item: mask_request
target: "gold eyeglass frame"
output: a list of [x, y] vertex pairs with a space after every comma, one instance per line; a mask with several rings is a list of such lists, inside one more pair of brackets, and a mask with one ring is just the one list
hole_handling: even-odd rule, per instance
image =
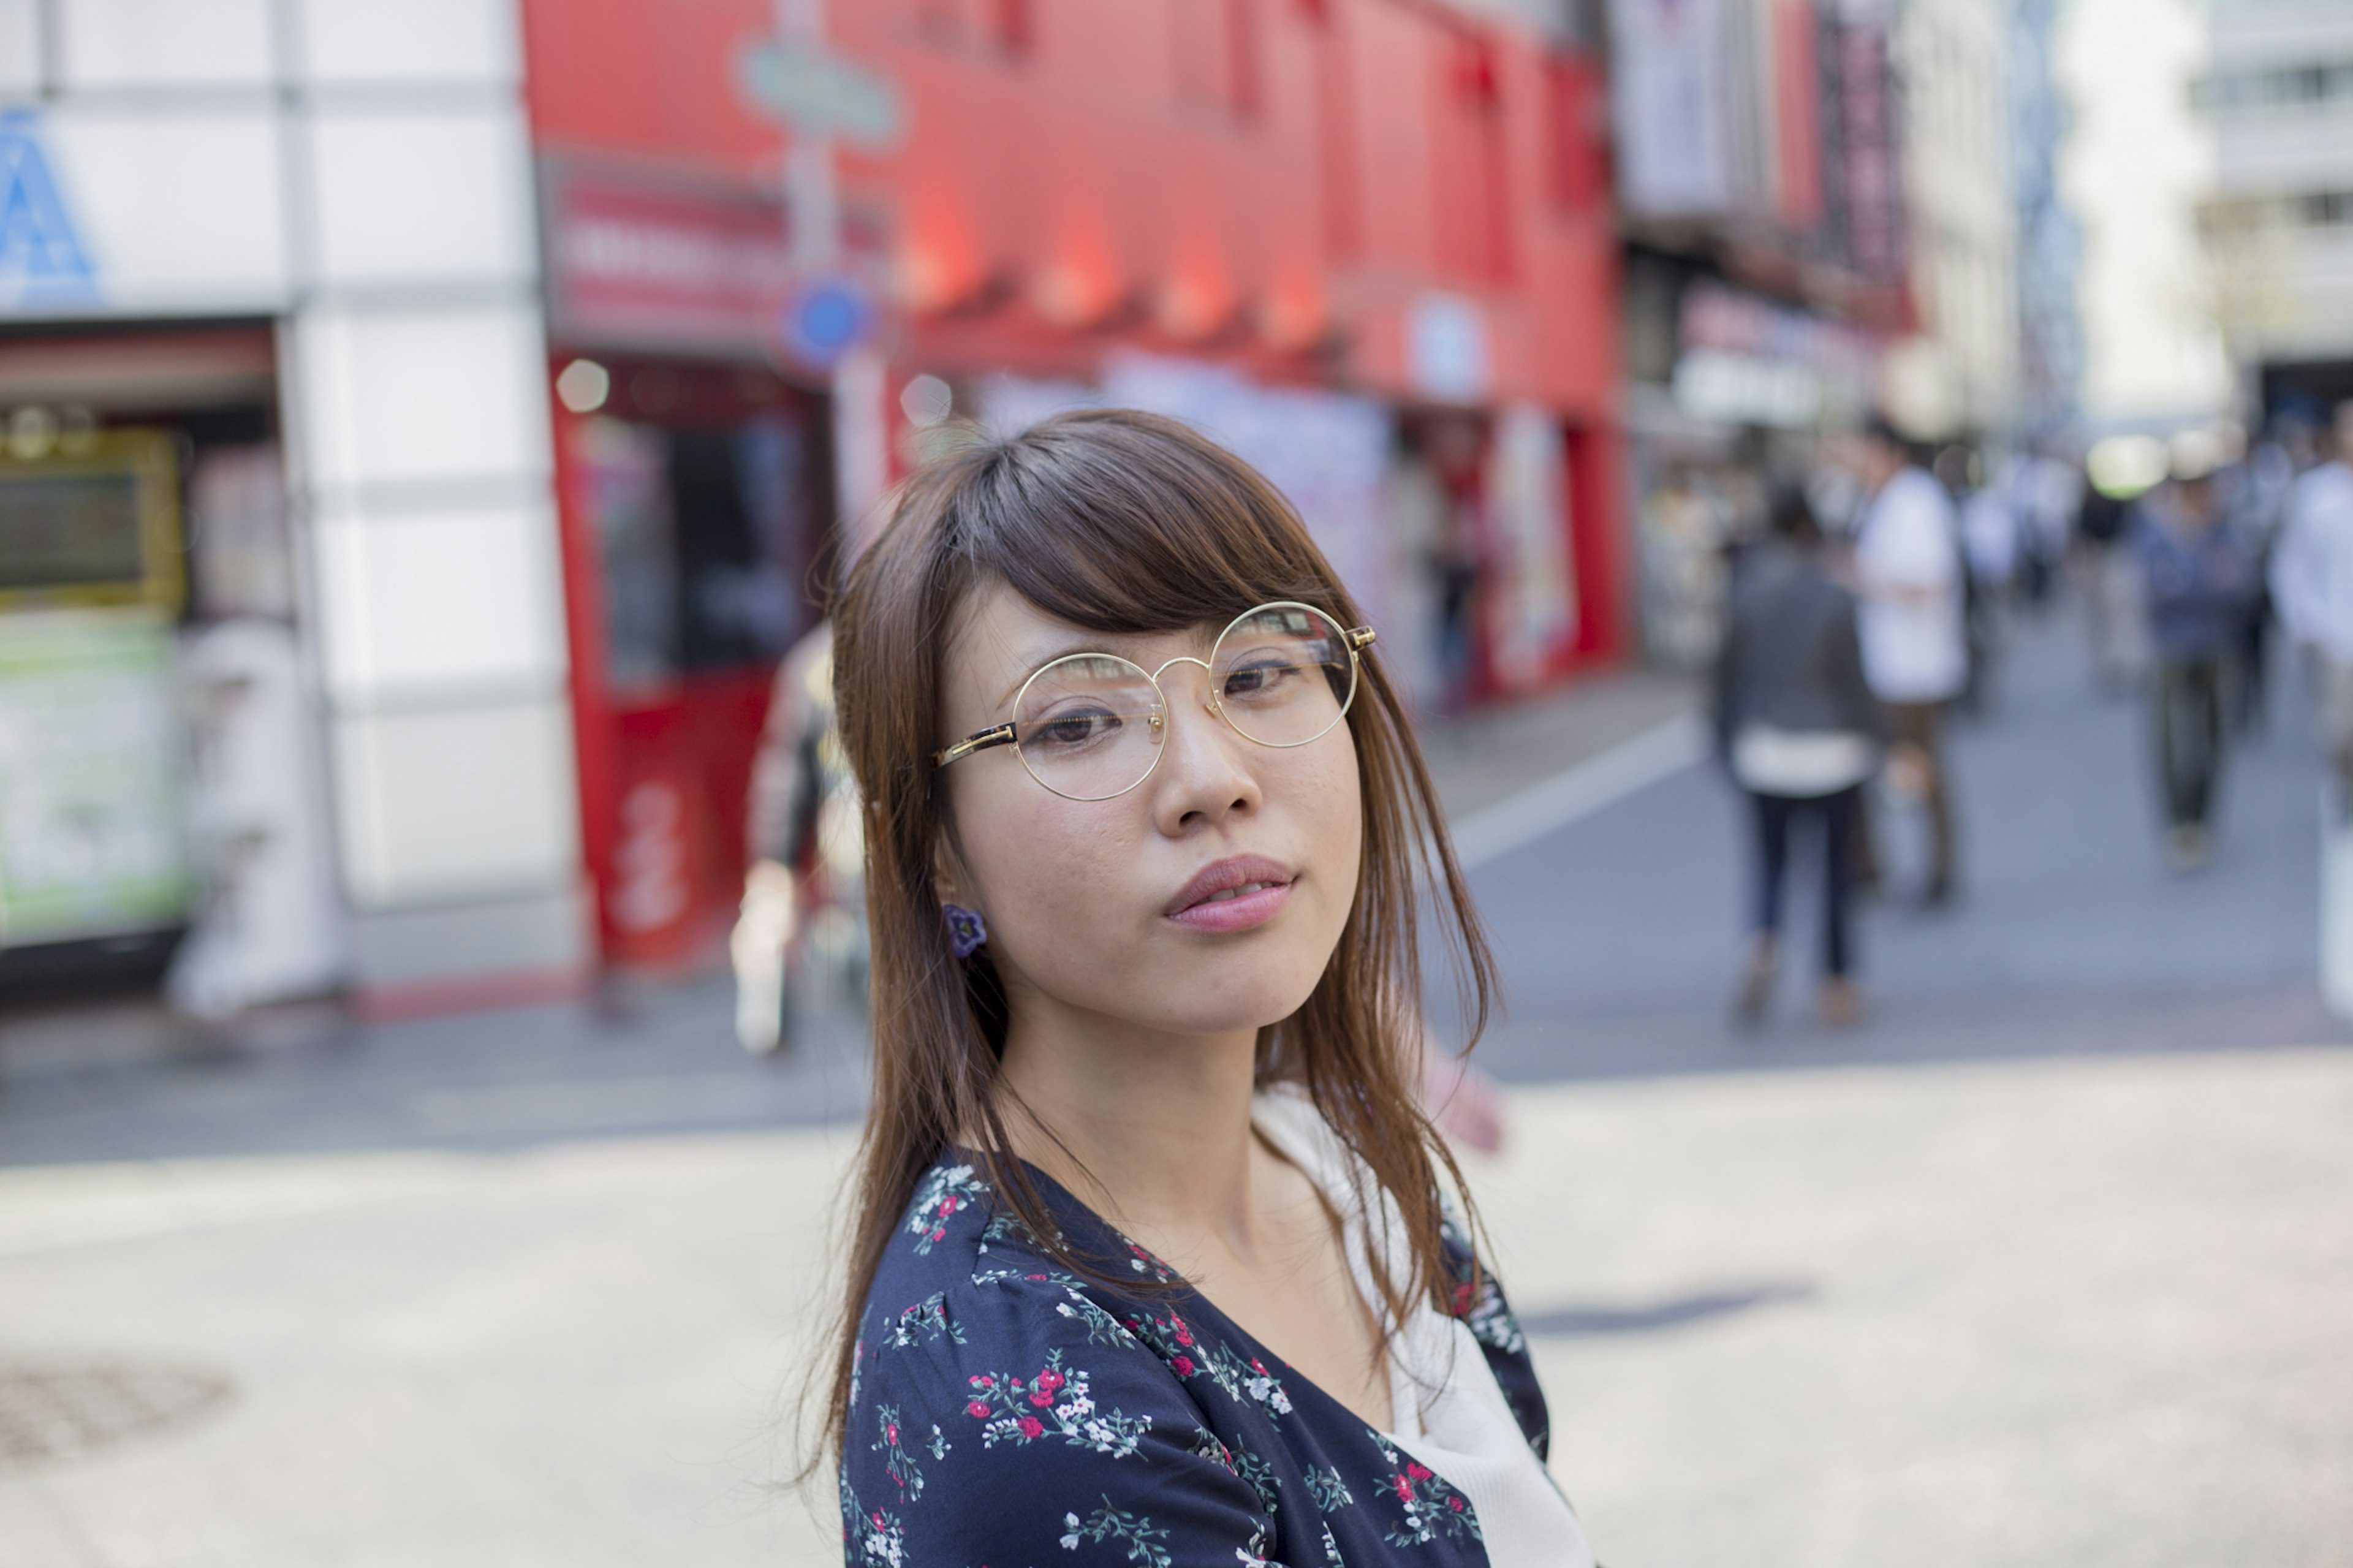
[[[1344, 721], [1362, 681], [1361, 651], [1374, 643], [1377, 634], [1369, 626], [1343, 628], [1337, 618], [1314, 605], [1299, 601], [1270, 601], [1242, 612], [1227, 624], [1212, 642], [1212, 655], [1226, 635], [1250, 618], [1273, 609], [1301, 609], [1314, 615], [1339, 632], [1349, 658], [1349, 691], [1331, 722], [1314, 735], [1296, 742], [1272, 743], [1250, 734], [1225, 710], [1214, 685], [1214, 668], [1209, 661], [1190, 656], [1176, 656], [1151, 672], [1122, 656], [1082, 649], [1055, 658], [1031, 673], [1017, 692], [1012, 705], [1018, 714], [1032, 684], [1049, 670], [1076, 659], [1113, 658], [1145, 675], [1158, 697], [1161, 711], [1151, 716], [1154, 730], [1160, 731], [1174, 707], [1159, 679], [1167, 669], [1180, 664], [1196, 664], [1213, 679], [1210, 694], [1204, 706], [1250, 743], [1276, 749], [1294, 749], [1320, 740]], [[1046, 783], [1022, 752], [1015, 723], [1009, 721], [977, 731], [934, 753], [934, 769], [941, 769], [972, 753], [1009, 744], [1033, 780], [1064, 799], [1095, 801], [1117, 798], [1141, 786], [1155, 770], [1166, 748], [1155, 744], [1151, 763], [1134, 782], [1109, 795], [1074, 796]]]

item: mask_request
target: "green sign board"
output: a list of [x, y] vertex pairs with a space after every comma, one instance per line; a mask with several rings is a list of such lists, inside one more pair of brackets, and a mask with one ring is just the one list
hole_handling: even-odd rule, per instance
[[0, 947], [155, 930], [185, 920], [193, 896], [182, 799], [185, 745], [174, 694], [172, 633], [163, 614], [136, 608], [0, 615]]

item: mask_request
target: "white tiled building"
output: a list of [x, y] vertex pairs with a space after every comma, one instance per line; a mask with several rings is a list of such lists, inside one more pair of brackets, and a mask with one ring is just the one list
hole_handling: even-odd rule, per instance
[[2211, 145], [2211, 189], [2200, 212], [2214, 280], [2217, 313], [2234, 357], [2244, 366], [2353, 361], [2353, 6], [2333, 0], [2220, 0], [2206, 10], [2209, 54], [2190, 95]]
[[20, 232], [0, 259], [0, 409], [84, 395], [151, 407], [195, 395], [168, 372], [182, 328], [237, 323], [270, 344], [266, 381], [285, 470], [300, 631], [314, 696], [351, 984], [388, 1005], [506, 994], [569, 981], [588, 963], [543, 321], [517, 20], [511, 0], [0, 0], [0, 179], [47, 179], [68, 276], [43, 277]]

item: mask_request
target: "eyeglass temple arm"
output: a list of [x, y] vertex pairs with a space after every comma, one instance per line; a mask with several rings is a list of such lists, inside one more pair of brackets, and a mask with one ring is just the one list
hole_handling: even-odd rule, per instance
[[1007, 722], [971, 735], [935, 753], [934, 767], [944, 767], [963, 757], [976, 752], [1014, 742], [1016, 734], [1014, 723]]
[[1344, 634], [1350, 649], [1359, 651], [1372, 645], [1377, 639], [1377, 632], [1367, 626], [1351, 629]]

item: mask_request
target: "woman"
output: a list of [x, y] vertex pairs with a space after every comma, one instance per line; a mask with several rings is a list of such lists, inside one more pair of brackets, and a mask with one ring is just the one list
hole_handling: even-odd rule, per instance
[[828, 1434], [840, 1454], [847, 1561], [916, 1568], [1047, 1563], [1589, 1564], [1574, 1517], [1544, 1469], [1546, 1407], [1516, 1324], [1440, 1199], [1460, 1175], [1417, 1105], [1417, 900], [1430, 891], [1482, 1022], [1493, 972], [1393, 687], [1366, 651], [1373, 638], [1290, 507], [1246, 464], [1175, 423], [1136, 413], [1091, 410], [948, 455], [910, 480], [892, 521], [852, 572], [836, 613], [836, 686], [845, 742], [868, 806], [876, 1058]]
[[1771, 537], [1744, 560], [1734, 584], [1716, 669], [1715, 716], [1719, 755], [1751, 802], [1756, 831], [1756, 892], [1750, 952], [1735, 1008], [1741, 1022], [1753, 1026], [1763, 1019], [1778, 970], [1781, 919], [1791, 830], [1801, 817], [1817, 823], [1823, 860], [1821, 1016], [1832, 1026], [1850, 1026], [1860, 1017], [1860, 999], [1850, 976], [1850, 854], [1858, 828], [1862, 787], [1877, 769], [1885, 727], [1862, 667], [1854, 595], [1833, 581], [1820, 556], [1820, 531], [1802, 490], [1778, 489], [1769, 508]]

